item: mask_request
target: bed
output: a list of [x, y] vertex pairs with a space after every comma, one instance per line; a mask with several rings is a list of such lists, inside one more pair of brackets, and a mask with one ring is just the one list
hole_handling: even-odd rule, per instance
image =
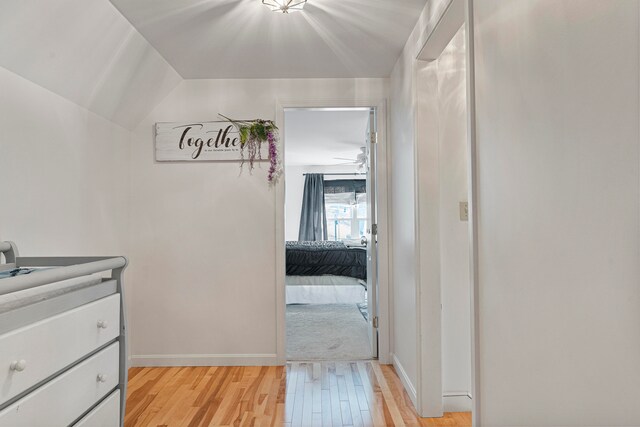
[[366, 249], [361, 247], [348, 247], [344, 243], [328, 241], [296, 242], [286, 242], [286, 304], [309, 304], [362, 303], [366, 301], [367, 260]]

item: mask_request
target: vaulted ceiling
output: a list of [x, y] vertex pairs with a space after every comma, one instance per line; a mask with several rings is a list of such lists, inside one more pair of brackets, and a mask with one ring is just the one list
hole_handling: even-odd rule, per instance
[[258, 0], [110, 0], [116, 7], [176, 70], [185, 78], [296, 78], [319, 77], [388, 77], [427, 0], [309, 0], [303, 11], [289, 14], [273, 13]]
[[294, 78], [317, 77], [388, 77], [427, 0], [309, 0], [304, 11], [285, 15], [272, 12], [257, 0], [14, 0], [0, 0], [0, 66], [58, 94], [128, 129], [132, 129], [169, 93], [186, 78]]
[[183, 80], [180, 76], [107, 0], [0, 0], [0, 66], [68, 99], [77, 104], [113, 122], [130, 129], [134, 127], [148, 114], [151, 109]]

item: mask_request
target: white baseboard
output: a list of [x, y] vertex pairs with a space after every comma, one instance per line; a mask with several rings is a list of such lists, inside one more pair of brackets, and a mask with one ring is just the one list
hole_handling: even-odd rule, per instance
[[160, 367], [183, 366], [275, 366], [279, 365], [276, 354], [154, 354], [150, 355], [131, 355], [131, 367]]
[[391, 354], [393, 365], [399, 377], [415, 408], [417, 408], [417, 393], [415, 388], [399, 360], [395, 354]]
[[470, 394], [467, 392], [443, 392], [443, 408], [444, 412], [472, 412], [472, 400]]

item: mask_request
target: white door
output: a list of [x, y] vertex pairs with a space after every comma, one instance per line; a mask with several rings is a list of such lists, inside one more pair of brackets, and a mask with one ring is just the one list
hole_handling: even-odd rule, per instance
[[367, 170], [366, 174], [367, 189], [367, 228], [366, 235], [367, 257], [367, 282], [368, 312], [369, 334], [371, 347], [372, 357], [378, 357], [378, 328], [377, 275], [377, 214], [376, 209], [377, 203], [376, 198], [377, 194], [376, 175], [376, 157], [377, 143], [376, 110], [372, 108], [370, 114], [369, 122], [367, 132], [367, 139], [366, 143], [367, 151]]

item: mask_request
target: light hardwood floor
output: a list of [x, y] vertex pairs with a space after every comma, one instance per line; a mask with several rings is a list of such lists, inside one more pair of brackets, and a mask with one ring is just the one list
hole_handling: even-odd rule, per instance
[[195, 367], [173, 368], [131, 368], [129, 374], [125, 426], [271, 426], [304, 427], [327, 426], [427, 426], [471, 427], [470, 413], [448, 413], [444, 418], [430, 419], [418, 418], [393, 368], [373, 361], [354, 362], [290, 363], [285, 367]]

